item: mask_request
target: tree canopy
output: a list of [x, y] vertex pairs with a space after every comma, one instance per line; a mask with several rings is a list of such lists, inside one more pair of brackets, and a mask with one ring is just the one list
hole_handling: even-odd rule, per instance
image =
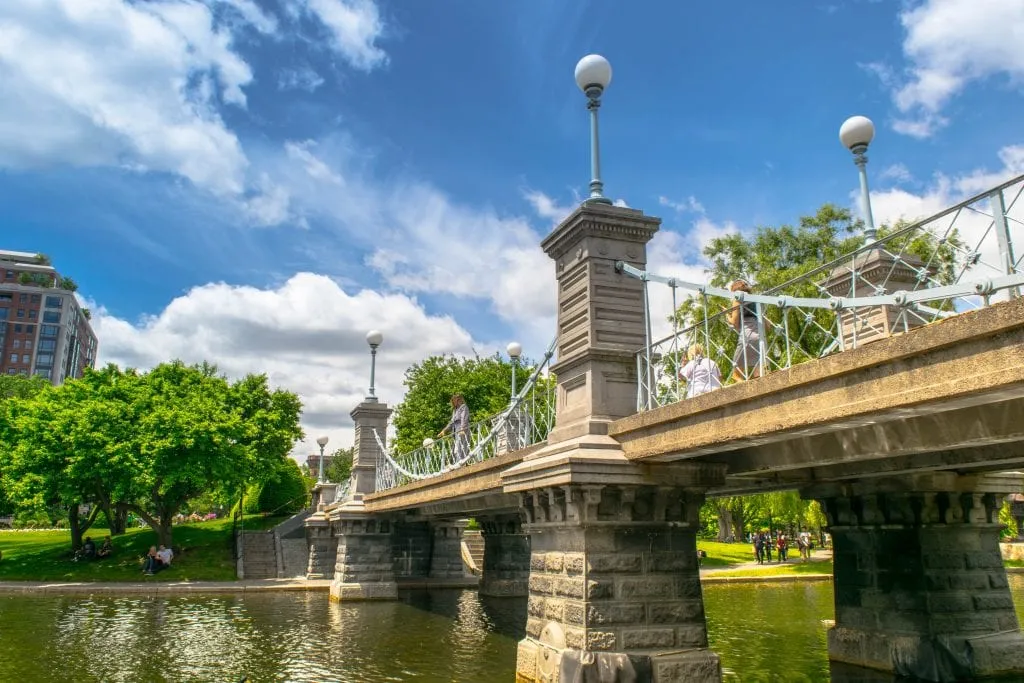
[[57, 503], [68, 509], [74, 543], [79, 542], [78, 505], [88, 502], [105, 511], [109, 521], [131, 510], [155, 530], [162, 544], [171, 545], [171, 521], [189, 500], [216, 490], [235, 491], [249, 481], [264, 481], [274, 474], [302, 434], [298, 422], [302, 404], [292, 392], [270, 389], [264, 375], [250, 375], [231, 383], [208, 364], [190, 366], [177, 361], [157, 366], [145, 374], [111, 365], [97, 371], [87, 370], [84, 377], [42, 391], [35, 396], [7, 400], [0, 423], [0, 477], [12, 500], [25, 507]]
[[[396, 434], [394, 445], [398, 452], [409, 452], [421, 446], [424, 439], [435, 436], [449, 421], [451, 414], [450, 397], [456, 393], [462, 394], [470, 410], [472, 422], [497, 414], [509, 405], [513, 365], [496, 354], [489, 357], [468, 358], [451, 355], [433, 356], [413, 365], [406, 371], [404, 381], [406, 392], [403, 402], [396, 407], [393, 417]], [[518, 364], [516, 379], [519, 388], [529, 379], [532, 370], [527, 360]]]

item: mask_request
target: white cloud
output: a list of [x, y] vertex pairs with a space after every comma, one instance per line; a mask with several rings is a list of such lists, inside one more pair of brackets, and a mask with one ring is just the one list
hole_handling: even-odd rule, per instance
[[180, 175], [215, 193], [241, 193], [248, 161], [236, 136], [225, 125], [216, 106], [219, 98], [239, 108], [246, 105], [244, 89], [254, 77], [248, 64], [232, 50], [232, 33], [215, 26], [211, 10], [204, 4], [166, 0], [130, 4], [117, 0], [35, 0], [0, 3], [0, 165], [18, 167], [56, 164], [129, 166]]
[[879, 178], [884, 181], [890, 181], [896, 184], [906, 183], [912, 181], [913, 177], [908, 168], [903, 163], [898, 163], [890, 165], [879, 174]]
[[316, 71], [309, 67], [303, 67], [301, 68], [292, 68], [282, 69], [279, 74], [278, 83], [279, 90], [304, 90], [308, 92], [314, 92], [326, 82]]
[[576, 206], [563, 206], [557, 203], [555, 199], [538, 190], [528, 190], [523, 193], [524, 197], [539, 217], [545, 219], [550, 220], [552, 224], [558, 224], [571, 214], [575, 210]]
[[213, 5], [222, 4], [232, 8], [245, 23], [252, 26], [261, 33], [272, 34], [278, 30], [278, 21], [272, 14], [265, 12], [252, 0], [206, 0], [207, 3]]
[[941, 112], [970, 82], [1001, 75], [1018, 84], [1024, 79], [1024, 3], [1011, 0], [925, 0], [907, 6], [899, 16], [906, 33], [902, 49], [908, 64], [906, 78], [902, 79], [883, 65], [868, 65], [882, 77], [883, 84], [893, 90], [893, 100], [900, 114], [894, 125], [895, 131], [916, 137], [928, 137], [948, 122]]
[[675, 201], [663, 196], [659, 196], [658, 201], [660, 205], [670, 208], [679, 213], [696, 213], [702, 215], [706, 213], [705, 208], [692, 194], [682, 201]]
[[384, 31], [385, 27], [376, 4], [371, 0], [293, 0], [293, 6], [318, 19], [331, 34], [331, 47], [355, 68], [368, 71], [387, 63], [387, 54], [376, 43]]
[[472, 341], [469, 334], [449, 317], [429, 316], [415, 300], [400, 294], [382, 294], [368, 290], [348, 293], [329, 278], [311, 273], [298, 273], [277, 288], [261, 289], [217, 283], [197, 287], [170, 302], [162, 312], [135, 322], [125, 321], [92, 302], [93, 324], [100, 339], [99, 360], [143, 369], [176, 357], [190, 363], [206, 360], [217, 364], [222, 372], [233, 378], [252, 373], [267, 373], [273, 385], [298, 392], [305, 407], [303, 422], [308, 441], [297, 451], [303, 455], [313, 452], [315, 438], [326, 432], [333, 445], [348, 447], [352, 442], [350, 412], [366, 393], [369, 374], [369, 355], [365, 340], [366, 331], [375, 327], [383, 332], [386, 338], [377, 355], [377, 395], [394, 406], [401, 400], [403, 372], [412, 363], [437, 353], [471, 353]]

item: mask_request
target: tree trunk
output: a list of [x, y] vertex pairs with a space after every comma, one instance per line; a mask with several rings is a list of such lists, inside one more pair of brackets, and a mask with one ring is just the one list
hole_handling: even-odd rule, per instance
[[172, 538], [172, 525], [173, 517], [177, 510], [161, 506], [157, 507], [160, 513], [159, 516], [155, 517], [136, 505], [130, 505], [126, 507], [140, 516], [146, 523], [157, 535], [159, 544], [171, 548]]
[[79, 505], [76, 503], [69, 506], [68, 512], [69, 518], [69, 524], [71, 536], [72, 551], [78, 551], [83, 544], [82, 537], [83, 530], [80, 528]]
[[124, 504], [120, 503], [113, 506], [112, 514], [108, 511], [106, 512], [111, 535], [121, 535], [126, 533], [128, 510]]
[[717, 508], [718, 534], [717, 539], [720, 542], [725, 542], [730, 535], [730, 529], [729, 510], [724, 506], [720, 504]]
[[159, 544], [163, 545], [168, 548], [172, 548], [172, 516], [164, 516], [166, 517], [161, 517], [159, 526], [157, 530]]
[[730, 514], [733, 531], [738, 540], [745, 541], [745, 523], [744, 512], [741, 505], [733, 507], [730, 511]]

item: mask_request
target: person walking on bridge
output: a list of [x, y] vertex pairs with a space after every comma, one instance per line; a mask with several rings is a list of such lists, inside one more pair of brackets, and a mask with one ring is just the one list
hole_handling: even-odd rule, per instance
[[704, 356], [704, 350], [701, 344], [697, 343], [690, 346], [687, 351], [688, 363], [680, 370], [680, 377], [686, 381], [686, 399], [712, 391], [721, 387], [721, 373], [717, 364]]
[[454, 394], [450, 400], [453, 411], [449, 423], [438, 433], [438, 437], [442, 437], [451, 430], [453, 434], [453, 464], [461, 462], [467, 455], [469, 451], [469, 410], [462, 394]]
[[[752, 303], [739, 303], [729, 308], [727, 314], [728, 322], [739, 334], [737, 345], [733, 360], [734, 369], [732, 375], [733, 382], [740, 382], [760, 376], [760, 338], [757, 306]], [[752, 293], [750, 284], [741, 278], [731, 282], [729, 289], [733, 292], [741, 291], [747, 293]]]

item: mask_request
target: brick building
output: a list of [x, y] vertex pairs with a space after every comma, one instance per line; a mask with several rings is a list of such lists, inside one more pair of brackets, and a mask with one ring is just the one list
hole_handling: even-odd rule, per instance
[[97, 349], [97, 339], [89, 320], [89, 312], [78, 304], [74, 292], [76, 287], [71, 279], [61, 276], [45, 257], [34, 253], [0, 250], [0, 374], [33, 374], [45, 377], [56, 385], [71, 377], [81, 377], [86, 367], [94, 367]]

